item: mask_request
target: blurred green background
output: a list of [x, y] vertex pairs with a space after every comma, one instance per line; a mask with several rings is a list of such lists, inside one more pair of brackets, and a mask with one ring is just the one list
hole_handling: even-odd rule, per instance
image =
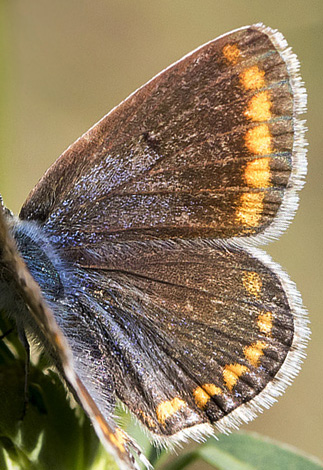
[[6, 205], [17, 212], [30, 190], [48, 167], [64, 149], [114, 106], [155, 74], [192, 49], [217, 36], [238, 27], [260, 21], [281, 31], [301, 60], [301, 72], [308, 91], [308, 121], [309, 163], [307, 183], [301, 195], [300, 207], [293, 223], [281, 240], [269, 246], [268, 251], [285, 268], [297, 285], [310, 314], [312, 335], [307, 358], [299, 376], [276, 405], [244, 429], [256, 431], [293, 445], [305, 451], [323, 458], [323, 333], [322, 314], [323, 296], [322, 275], [323, 269], [322, 242], [323, 220], [323, 128], [323, 0], [280, 1], [238, 0], [166, 0], [162, 1], [142, 0], [68, 0], [0, 0], [0, 189]]

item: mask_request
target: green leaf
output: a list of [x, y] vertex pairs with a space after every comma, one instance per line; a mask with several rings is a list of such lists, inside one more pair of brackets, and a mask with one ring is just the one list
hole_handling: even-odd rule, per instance
[[[74, 403], [65, 387], [56, 373], [49, 369], [44, 369], [37, 364], [31, 364], [28, 380], [28, 404], [24, 415], [25, 359], [25, 353], [18, 344], [14, 331], [0, 342], [0, 470], [51, 470], [55, 468], [74, 470], [84, 470], [117, 469], [116, 465], [102, 447], [89, 420], [80, 407]], [[7, 330], [7, 325], [0, 316], [0, 322], [3, 330]]]
[[316, 470], [323, 470], [323, 465], [318, 460], [300, 453], [297, 449], [293, 448], [282, 443], [279, 443], [262, 436], [252, 433], [239, 432], [226, 436], [220, 436], [219, 440], [211, 439], [205, 444], [198, 447], [193, 451], [188, 452], [175, 461], [171, 464], [164, 467], [168, 470], [181, 470], [188, 467], [195, 461], [200, 459], [215, 467], [218, 470]]

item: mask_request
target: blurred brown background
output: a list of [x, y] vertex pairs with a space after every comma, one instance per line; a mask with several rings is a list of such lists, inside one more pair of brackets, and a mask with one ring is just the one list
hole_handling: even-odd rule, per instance
[[245, 428], [256, 431], [293, 445], [323, 459], [323, 366], [322, 286], [323, 176], [323, 86], [323, 4], [322, 0], [268, 1], [250, 0], [246, 2], [238, 0], [166, 0], [162, 1], [142, 0], [41, 0], [0, 0], [0, 40], [1, 44], [0, 85], [0, 188], [6, 205], [17, 213], [29, 191], [47, 168], [65, 148], [131, 92], [169, 64], [199, 45], [234, 28], [260, 21], [281, 31], [301, 61], [301, 72], [309, 93], [308, 116], [309, 165], [307, 183], [301, 195], [300, 207], [294, 222], [280, 241], [269, 246], [268, 251], [287, 271], [298, 286], [311, 318], [312, 337], [302, 372], [278, 403]]

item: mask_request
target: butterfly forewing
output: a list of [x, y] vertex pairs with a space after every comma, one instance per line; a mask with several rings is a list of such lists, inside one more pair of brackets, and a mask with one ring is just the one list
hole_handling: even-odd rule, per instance
[[[90, 248], [91, 252], [105, 242], [153, 239], [184, 238], [227, 238], [252, 235], [264, 231], [277, 216], [286, 192], [296, 184], [295, 178], [291, 179], [292, 163], [295, 159], [293, 148], [294, 139], [301, 138], [295, 128], [294, 114], [299, 111], [294, 104], [294, 94], [298, 93], [289, 63], [296, 59], [286, 53], [284, 41], [270, 30], [260, 26], [238, 30], [203, 46], [161, 73], [116, 108], [66, 151], [50, 169], [31, 194], [21, 211], [21, 218], [45, 221], [47, 231], [53, 235], [56, 242], [70, 252], [66, 255], [76, 257]], [[287, 220], [293, 208], [281, 215]], [[68, 250], [73, 243], [73, 251]]]

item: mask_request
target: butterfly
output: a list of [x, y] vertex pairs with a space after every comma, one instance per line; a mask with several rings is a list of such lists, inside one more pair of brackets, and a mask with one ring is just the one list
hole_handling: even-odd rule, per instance
[[21, 338], [30, 330], [42, 343], [62, 376], [89, 416], [100, 439], [122, 469], [136, 468], [135, 455], [149, 465], [136, 444], [114, 421], [115, 402], [121, 401], [159, 444], [210, 435], [216, 430], [225, 432], [254, 418], [258, 411], [272, 404], [299, 370], [309, 333], [305, 311], [295, 286], [281, 268], [256, 246], [278, 236], [293, 218], [306, 171], [304, 123], [299, 117], [306, 109], [306, 93], [299, 75], [299, 62], [280, 33], [260, 24], [236, 30], [207, 43], [166, 69], [132, 94], [67, 149], [49, 169], [31, 192], [17, 217], [0, 205], [0, 303], [16, 321]]

